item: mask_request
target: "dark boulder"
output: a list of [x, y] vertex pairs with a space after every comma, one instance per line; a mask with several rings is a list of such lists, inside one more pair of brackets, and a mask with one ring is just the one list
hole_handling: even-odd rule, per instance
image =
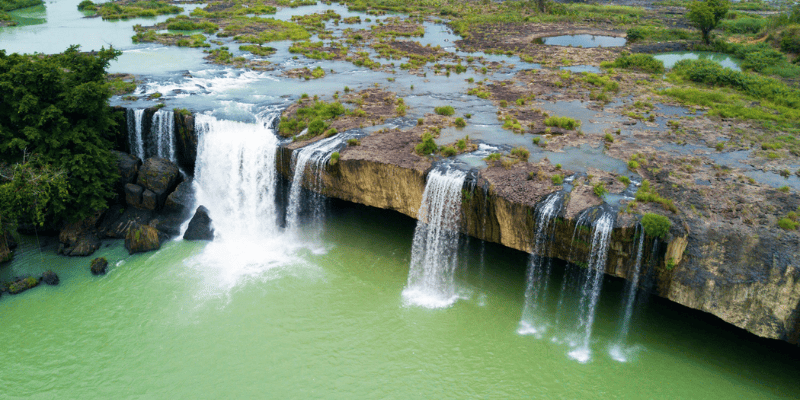
[[201, 206], [196, 210], [195, 214], [189, 223], [188, 227], [183, 237], [184, 240], [213, 240], [214, 236], [214, 231], [212, 226], [212, 222], [206, 207]]
[[137, 183], [140, 186], [151, 191], [156, 195], [157, 201], [156, 209], [159, 210], [164, 204], [169, 194], [171, 194], [182, 180], [182, 177], [177, 166], [173, 163], [166, 159], [158, 157], [154, 157], [146, 160], [140, 169], [138, 174]]
[[131, 183], [129, 183], [124, 186], [125, 202], [129, 206], [139, 208], [143, 208], [142, 205], [144, 188], [142, 186]]
[[125, 190], [126, 185], [129, 184], [135, 183], [138, 175], [139, 169], [143, 162], [137, 157], [133, 155], [124, 153], [117, 151], [111, 151], [117, 157], [117, 169], [120, 176], [119, 180], [115, 184], [115, 192], [118, 194], [120, 202], [126, 200], [127, 194]]
[[175, 119], [176, 157], [178, 163], [183, 170], [190, 173], [194, 171], [197, 155], [198, 137], [195, 130], [194, 123], [194, 116], [187, 112], [176, 111]]
[[128, 231], [125, 238], [125, 246], [130, 255], [141, 252], [147, 252], [159, 249], [161, 244], [158, 231], [154, 228], [148, 225], [133, 225]]
[[40, 280], [48, 285], [58, 285], [60, 281], [59, 277], [58, 276], [55, 272], [49, 270], [45, 272], [44, 272]]
[[141, 208], [148, 210], [156, 210], [158, 206], [158, 198], [156, 194], [152, 191], [146, 188], [142, 194], [142, 199]]
[[100, 241], [97, 229], [98, 224], [105, 211], [105, 210], [97, 212], [93, 215], [82, 220], [68, 224], [60, 231], [59, 236], [60, 245], [58, 251], [61, 254], [69, 256], [85, 256], [90, 255], [100, 247]]
[[160, 231], [174, 237], [180, 235], [180, 229], [184, 221], [190, 218], [193, 207], [194, 199], [194, 194], [191, 180], [187, 180], [178, 185], [175, 191], [169, 195], [161, 212], [156, 218], [151, 221], [150, 225], [155, 227]]
[[112, 206], [104, 216], [98, 227], [98, 231], [101, 237], [109, 238], [124, 239], [129, 229], [135, 225], [148, 225], [153, 217], [153, 212], [149, 210], [145, 210], [132, 207], [124, 208], [120, 206]]
[[93, 259], [90, 266], [90, 270], [93, 275], [101, 275], [106, 274], [108, 265], [108, 260], [104, 257], [100, 257]]

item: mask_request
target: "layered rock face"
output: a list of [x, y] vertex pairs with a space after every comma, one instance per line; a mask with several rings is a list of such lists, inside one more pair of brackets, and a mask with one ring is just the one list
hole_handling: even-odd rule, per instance
[[[646, 237], [643, 265], [649, 268], [655, 293], [682, 305], [711, 313], [732, 324], [760, 336], [798, 343], [800, 327], [800, 272], [794, 256], [800, 248], [796, 235], [783, 237], [761, 236], [745, 228], [711, 224], [691, 216], [670, 216], [673, 222], [670, 232], [664, 240]], [[360, 146], [342, 149], [337, 164], [327, 166], [322, 173], [322, 187], [316, 188], [324, 195], [375, 207], [394, 210], [416, 219], [431, 162], [413, 153], [413, 144], [418, 141], [417, 135], [400, 132], [363, 138]], [[482, 171], [463, 192], [461, 230], [471, 236], [527, 252], [532, 251], [535, 231], [535, 206], [548, 194], [561, 189], [546, 182], [525, 179], [533, 170], [547, 166], [521, 163], [510, 168], [494, 167]], [[572, 192], [565, 194], [565, 204], [556, 220], [555, 238], [546, 255], [584, 266], [592, 245], [584, 241], [574, 240], [576, 232], [586, 228], [578, 227], [578, 217], [583, 211], [601, 203], [600, 199], [591, 194], [591, 187], [578, 182]], [[636, 254], [637, 219], [634, 215], [620, 212], [612, 232], [606, 268], [606, 274], [627, 278]], [[279, 172], [288, 179], [292, 178], [291, 154], [303, 144], [293, 143], [279, 149]], [[314, 191], [314, 184], [305, 186]]]

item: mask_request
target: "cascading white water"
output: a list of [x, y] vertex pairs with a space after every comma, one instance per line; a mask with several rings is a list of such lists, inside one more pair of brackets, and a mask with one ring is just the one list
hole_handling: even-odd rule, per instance
[[610, 354], [615, 360], [623, 362], [627, 361], [628, 357], [624, 348], [625, 343], [630, 329], [630, 325], [639, 284], [644, 243], [644, 234], [641, 228], [637, 226], [637, 233], [639, 237], [638, 248], [634, 266], [630, 272], [629, 280], [626, 281], [626, 294], [624, 306], [623, 316], [617, 341], [610, 349]]
[[614, 222], [613, 214], [605, 211], [595, 222], [593, 227], [591, 249], [586, 271], [587, 277], [582, 290], [578, 313], [578, 333], [579, 337], [575, 348], [568, 353], [570, 357], [582, 363], [589, 361], [591, 357], [590, 342], [597, 304], [599, 299], [606, 263], [610, 234], [613, 228]]
[[228, 293], [231, 288], [247, 277], [264, 276], [265, 271], [277, 266], [283, 265], [295, 259], [293, 249], [297, 246], [283, 235], [278, 222], [277, 201], [276, 196], [278, 175], [275, 164], [278, 140], [271, 128], [278, 112], [267, 112], [256, 116], [256, 124], [221, 120], [209, 115], [200, 114], [195, 116], [195, 128], [198, 134], [198, 147], [194, 186], [196, 194], [196, 204], [207, 206], [215, 232], [215, 240], [205, 246], [196, 263], [199, 272], [207, 277], [208, 291], [215, 292], [221, 288], [223, 293]]
[[310, 165], [310, 173], [314, 178], [312, 189], [318, 189], [321, 185], [321, 175], [320, 171], [329, 161], [334, 150], [345, 142], [345, 134], [341, 134], [321, 140], [295, 151], [292, 156], [295, 165], [287, 210], [287, 229], [296, 233], [300, 226], [300, 217], [303, 207], [307, 208], [312, 212], [315, 222], [319, 222], [322, 213], [323, 197], [313, 190], [310, 194], [311, 198], [304, 204], [302, 198], [302, 188], [306, 170]]
[[467, 175], [464, 171], [453, 168], [432, 170], [429, 174], [418, 216], [418, 220], [414, 235], [409, 274], [407, 286], [403, 292], [403, 296], [408, 303], [431, 308], [446, 307], [454, 303], [457, 299], [454, 275], [457, 264], [459, 235], [458, 230], [461, 211], [461, 190]]
[[533, 251], [530, 255], [524, 306], [519, 328], [517, 332], [521, 334], [529, 334], [540, 335], [546, 329], [546, 325], [536, 317], [536, 310], [544, 305], [544, 300], [549, 280], [551, 266], [550, 261], [546, 256], [549, 245], [552, 239], [553, 220], [558, 215], [560, 200], [563, 196], [562, 192], [555, 192], [547, 196], [537, 207], [536, 226]]
[[141, 159], [144, 159], [145, 155], [144, 149], [143, 130], [143, 121], [144, 109], [128, 109], [126, 115], [128, 130], [128, 137], [130, 152]]
[[174, 112], [162, 109], [156, 111], [153, 115], [150, 129], [151, 135], [155, 143], [155, 151], [153, 155], [175, 161], [175, 155]]
[[260, 120], [255, 124], [218, 120], [210, 115], [199, 114], [196, 118], [196, 130], [199, 138], [197, 159], [194, 183], [197, 190], [197, 203], [204, 205], [210, 210], [215, 228], [220, 236], [229, 235], [270, 235], [277, 232], [276, 192], [277, 174], [275, 163], [278, 140], [269, 127], [270, 123]]

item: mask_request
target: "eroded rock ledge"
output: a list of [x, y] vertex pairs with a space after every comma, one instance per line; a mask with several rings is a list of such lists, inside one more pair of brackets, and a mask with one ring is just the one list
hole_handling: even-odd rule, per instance
[[[795, 256], [800, 248], [797, 235], [778, 232], [756, 232], [755, 228], [705, 220], [688, 215], [671, 216], [672, 228], [664, 241], [646, 237], [643, 266], [653, 278], [653, 290], [658, 295], [688, 307], [711, 313], [732, 324], [762, 337], [777, 339], [797, 344], [800, 333], [800, 273]], [[379, 208], [394, 210], [416, 219], [422, 199], [427, 175], [432, 166], [431, 160], [414, 154], [413, 147], [419, 140], [419, 132], [397, 130], [365, 137], [358, 146], [349, 146], [340, 151], [340, 159], [333, 165], [327, 165], [322, 172], [322, 186], [315, 188], [305, 184], [316, 180], [304, 179], [304, 186], [328, 196]], [[495, 166], [482, 171], [474, 180], [474, 185], [465, 188], [462, 200], [462, 231], [471, 236], [527, 252], [532, 252], [535, 232], [535, 207], [546, 195], [561, 189], [547, 181], [527, 178], [530, 172], [553, 167], [546, 163], [535, 164], [519, 163], [507, 168]], [[556, 222], [555, 239], [546, 255], [585, 266], [591, 245], [585, 240], [573, 240], [579, 215], [583, 210], [599, 205], [601, 200], [591, 193], [592, 188], [577, 181], [574, 189], [565, 196], [565, 204]], [[637, 227], [637, 217], [620, 211], [612, 235], [605, 273], [626, 279], [635, 260]], [[278, 171], [288, 179], [293, 177], [292, 152], [309, 143], [291, 143], [278, 148]]]

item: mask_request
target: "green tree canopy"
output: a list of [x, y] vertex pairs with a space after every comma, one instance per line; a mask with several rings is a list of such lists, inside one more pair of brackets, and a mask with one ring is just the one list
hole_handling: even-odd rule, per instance
[[701, 31], [703, 39], [706, 44], [710, 44], [710, 32], [718, 25], [720, 21], [727, 13], [729, 8], [729, 4], [727, 0], [705, 0], [703, 1], [695, 1], [689, 4], [686, 16], [689, 20], [691, 24]]
[[108, 102], [111, 94], [105, 78], [105, 71], [110, 61], [121, 53], [111, 48], [91, 53], [80, 53], [76, 45], [61, 54], [51, 55], [7, 55], [0, 49], [0, 114], [0, 159], [10, 164], [23, 162], [23, 154], [33, 154], [36, 160], [34, 167], [51, 166], [54, 171], [64, 171], [70, 197], [63, 206], [50, 210], [53, 218], [73, 220], [84, 218], [94, 211], [104, 208], [113, 193], [111, 189], [117, 174], [110, 135], [115, 124]]

